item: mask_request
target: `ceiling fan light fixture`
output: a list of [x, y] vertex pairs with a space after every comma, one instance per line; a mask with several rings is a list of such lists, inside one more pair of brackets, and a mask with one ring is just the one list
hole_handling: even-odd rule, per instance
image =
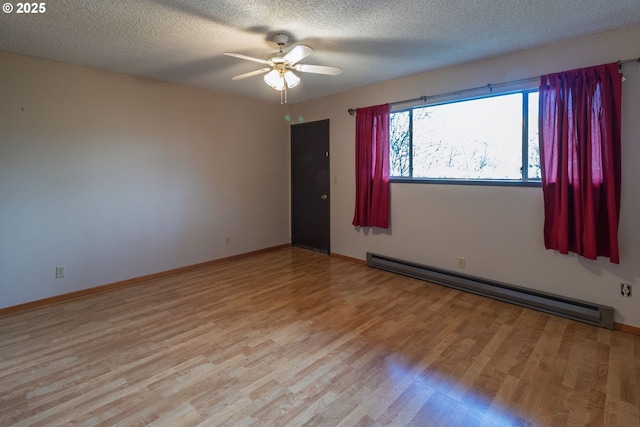
[[284, 90], [285, 86], [285, 81], [278, 70], [274, 69], [267, 73], [264, 77], [264, 81], [270, 86], [276, 90], [280, 91]]
[[289, 70], [284, 74], [284, 78], [286, 82], [286, 84], [288, 88], [292, 88], [298, 85], [300, 81], [300, 78], [295, 74], [291, 71]]

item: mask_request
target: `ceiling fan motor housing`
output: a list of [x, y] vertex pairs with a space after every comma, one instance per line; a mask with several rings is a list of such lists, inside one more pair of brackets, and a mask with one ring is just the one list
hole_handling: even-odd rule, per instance
[[273, 62], [275, 64], [281, 63], [285, 63], [286, 61], [284, 57], [285, 55], [281, 50], [280, 52], [276, 52], [269, 55], [268, 60], [269, 61]]

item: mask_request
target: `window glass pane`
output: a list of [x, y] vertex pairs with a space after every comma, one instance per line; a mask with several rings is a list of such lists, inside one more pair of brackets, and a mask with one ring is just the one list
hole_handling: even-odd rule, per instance
[[530, 92], [528, 95], [528, 179], [541, 179], [539, 142], [538, 135], [538, 125], [539, 109], [538, 104], [539, 96], [539, 92]]
[[516, 94], [498, 96], [445, 104], [414, 109], [413, 138], [413, 176], [421, 178], [486, 179], [521, 179], [522, 133], [522, 94]]
[[411, 141], [410, 134], [410, 111], [405, 111], [390, 114], [390, 168], [390, 176], [401, 177], [410, 177], [410, 145]]

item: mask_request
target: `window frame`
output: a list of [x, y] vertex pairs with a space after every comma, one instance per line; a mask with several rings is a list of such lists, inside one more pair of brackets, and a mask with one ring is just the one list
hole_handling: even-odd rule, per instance
[[[529, 93], [539, 93], [538, 87], [527, 86], [527, 87], [473, 96], [463, 96], [457, 95], [443, 100], [419, 104], [401, 108], [392, 108], [390, 114], [409, 112], [409, 136], [410, 140], [409, 147], [409, 177], [389, 176], [390, 183], [427, 184], [434, 184], [496, 186], [537, 187], [541, 187], [541, 178], [529, 178]], [[428, 107], [462, 102], [507, 95], [520, 94], [522, 99], [521, 136], [521, 165], [522, 179], [477, 179], [455, 178], [435, 178], [413, 177], [413, 110]]]

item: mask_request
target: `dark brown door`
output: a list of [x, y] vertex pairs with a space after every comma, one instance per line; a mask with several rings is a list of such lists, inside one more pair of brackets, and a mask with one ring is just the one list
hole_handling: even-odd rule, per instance
[[291, 125], [291, 163], [292, 235], [292, 245], [326, 253], [330, 252], [330, 203], [329, 190], [330, 186], [329, 163], [329, 120]]

